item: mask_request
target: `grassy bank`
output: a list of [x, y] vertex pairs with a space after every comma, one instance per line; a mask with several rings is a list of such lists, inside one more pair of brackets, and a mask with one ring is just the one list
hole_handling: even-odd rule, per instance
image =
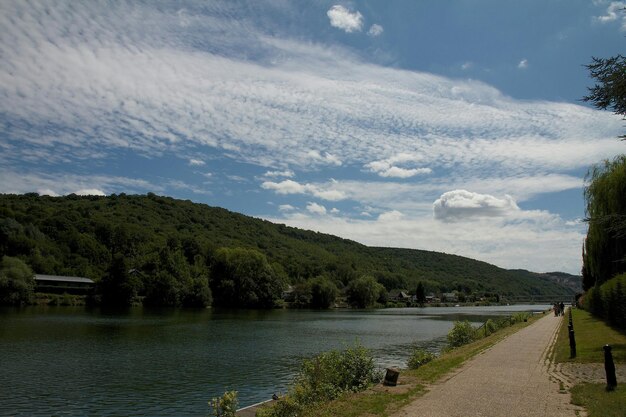
[[450, 372], [462, 365], [465, 361], [494, 345], [509, 335], [518, 331], [538, 319], [542, 315], [538, 315], [525, 322], [517, 323], [474, 342], [443, 354], [431, 362], [415, 370], [402, 370], [398, 387], [386, 387], [378, 386], [363, 392], [345, 395], [333, 401], [321, 404], [303, 417], [330, 417], [387, 416], [399, 409], [424, 393], [426, 386], [440, 379]]
[[[584, 310], [572, 309], [568, 314], [572, 315], [577, 351], [577, 358], [570, 358], [570, 354], [568, 330], [568, 317], [564, 319], [560, 329], [554, 355], [554, 362], [569, 362], [583, 366], [588, 363], [604, 363], [604, 353], [602, 347], [606, 344], [611, 345], [615, 364], [626, 363], [626, 335], [614, 329]], [[623, 385], [626, 381], [618, 381], [617, 390], [610, 392], [606, 392], [606, 383], [599, 384], [585, 383], [576, 385], [571, 389], [572, 403], [586, 408], [588, 412], [588, 417], [614, 417], [623, 416], [626, 409], [626, 387]]]
[[568, 316], [564, 318], [562, 325], [560, 329], [555, 350], [554, 361], [558, 363], [566, 362], [581, 363], [604, 363], [603, 345], [607, 344], [611, 345], [613, 356], [615, 363], [626, 363], [626, 335], [612, 328], [602, 321], [594, 317], [589, 313], [583, 310], [577, 309], [572, 309], [566, 314], [572, 314], [577, 353], [576, 358], [570, 358], [570, 354], [568, 330]]

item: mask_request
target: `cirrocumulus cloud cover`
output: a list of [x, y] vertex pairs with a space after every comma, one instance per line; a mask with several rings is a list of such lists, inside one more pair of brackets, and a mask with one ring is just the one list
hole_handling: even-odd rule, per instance
[[155, 193], [196, 201], [289, 225], [329, 233], [371, 245], [427, 249], [468, 256], [509, 268], [579, 273], [581, 243], [585, 233], [583, 187], [588, 167], [623, 151], [623, 121], [612, 113], [593, 109], [579, 100], [592, 83], [583, 67], [594, 56], [610, 56], [621, 52], [626, 21], [618, 2], [575, 0], [565, 10], [555, 3], [533, 0], [514, 5], [495, 2], [359, 1], [233, 1], [95, 2], [6, 0], [0, 3], [0, 193], [80, 194]]

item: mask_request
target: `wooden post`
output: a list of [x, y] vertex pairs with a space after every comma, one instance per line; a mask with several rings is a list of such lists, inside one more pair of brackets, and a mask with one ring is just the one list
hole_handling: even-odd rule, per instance
[[612, 391], [616, 388], [617, 384], [614, 361], [612, 357], [611, 346], [607, 344], [603, 347], [604, 351], [605, 364], [605, 368], [607, 384], [606, 391]]
[[575, 358], [576, 356], [576, 347], [575, 336], [574, 332], [573, 327], [570, 327], [569, 330], [570, 353], [570, 358]]

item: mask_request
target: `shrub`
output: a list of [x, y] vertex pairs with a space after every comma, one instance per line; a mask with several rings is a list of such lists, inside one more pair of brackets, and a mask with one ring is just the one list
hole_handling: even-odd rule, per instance
[[297, 379], [297, 384], [305, 388], [303, 402], [307, 403], [322, 400], [330, 400], [336, 398], [342, 393], [348, 391], [354, 392], [365, 389], [375, 378], [375, 367], [373, 358], [368, 349], [358, 345], [341, 351], [334, 350], [322, 353], [311, 359], [303, 361], [300, 373]]
[[236, 412], [238, 404], [237, 391], [226, 391], [222, 396], [217, 398], [213, 398], [209, 403], [212, 410], [211, 415], [215, 417], [236, 417]]
[[310, 359], [303, 361], [300, 371], [287, 395], [274, 402], [272, 406], [262, 410], [258, 415], [262, 417], [292, 417], [300, 414], [303, 410], [323, 401], [329, 401], [335, 399], [345, 392], [355, 392], [363, 390], [368, 387], [370, 383], [379, 381], [382, 377], [382, 373], [378, 372], [375, 367], [373, 358], [369, 350], [359, 345], [340, 351], [334, 350], [322, 353]]
[[469, 343], [475, 340], [476, 336], [476, 332], [474, 327], [467, 321], [455, 321], [453, 327], [447, 336], [448, 345], [452, 348], [458, 347]]
[[496, 322], [491, 319], [489, 319], [485, 322], [484, 329], [484, 335], [487, 336], [497, 331], [500, 327]]
[[511, 324], [527, 321], [531, 316], [532, 315], [528, 312], [520, 312], [513, 314], [511, 317]]
[[0, 262], [0, 304], [13, 305], [17, 305], [30, 303], [33, 297], [35, 284], [33, 272], [28, 265], [18, 258], [3, 256]]
[[414, 348], [414, 349], [408, 361], [408, 369], [417, 369], [421, 366], [431, 361], [436, 358], [436, 355], [423, 349], [419, 348]]

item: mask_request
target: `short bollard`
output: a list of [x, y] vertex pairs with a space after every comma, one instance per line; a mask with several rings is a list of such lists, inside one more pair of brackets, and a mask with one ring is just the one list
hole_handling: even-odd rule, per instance
[[576, 356], [576, 347], [575, 336], [573, 328], [570, 328], [569, 331], [570, 354], [570, 358], [575, 358]]
[[603, 347], [604, 351], [605, 364], [605, 368], [607, 384], [606, 391], [612, 391], [617, 387], [617, 382], [615, 370], [615, 366], [612, 357], [611, 346], [607, 344]]
[[386, 368], [386, 373], [384, 378], [383, 385], [388, 386], [396, 386], [397, 384], [398, 379], [400, 371], [396, 368]]

